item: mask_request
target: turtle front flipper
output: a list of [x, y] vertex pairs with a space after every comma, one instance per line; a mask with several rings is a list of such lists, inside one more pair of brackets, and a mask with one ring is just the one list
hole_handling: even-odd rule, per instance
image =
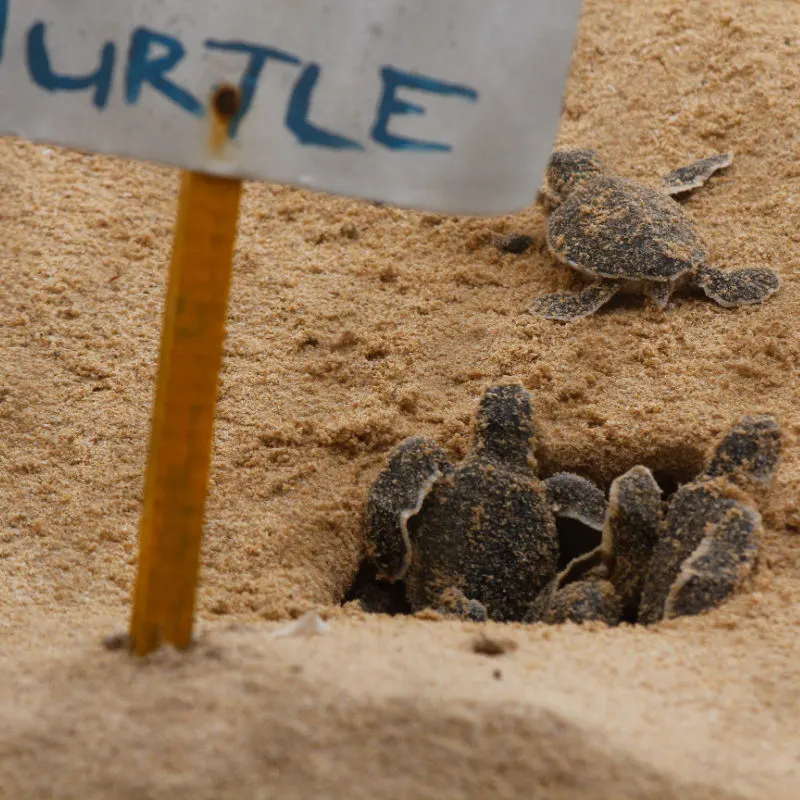
[[622, 288], [621, 283], [614, 281], [599, 281], [590, 285], [578, 293], [560, 292], [544, 295], [536, 299], [530, 307], [529, 311], [548, 319], [566, 322], [574, 321], [592, 314], [612, 299]]
[[705, 266], [700, 268], [694, 277], [694, 283], [711, 299], [724, 308], [730, 308], [761, 303], [777, 291], [781, 284], [779, 276], [768, 268], [749, 268], [725, 271], [713, 267]]
[[643, 466], [635, 466], [625, 474], [615, 479], [610, 489], [608, 513], [606, 519], [600, 548], [604, 555], [604, 560], [612, 564], [612, 581], [620, 598], [623, 611], [626, 617], [635, 618], [648, 568], [659, 537], [662, 523], [661, 504], [662, 491], [649, 469]]
[[712, 478], [724, 476], [735, 483], [748, 482], [755, 480], [763, 484], [769, 483], [778, 464], [781, 450], [781, 431], [773, 415], [746, 415], [728, 432], [716, 448], [705, 472], [706, 476]]
[[701, 186], [716, 172], [729, 166], [733, 160], [733, 152], [714, 155], [701, 159], [691, 164], [672, 171], [662, 179], [662, 185], [666, 194], [675, 195], [689, 192]]
[[684, 561], [677, 577], [671, 586], [664, 605], [664, 618], [698, 614], [716, 607], [733, 595], [743, 584], [754, 568], [758, 555], [761, 518], [755, 510], [738, 502], [729, 509], [726, 515], [702, 540], [691, 556]]
[[[716, 570], [716, 564], [724, 561], [724, 550], [729, 546], [728, 541], [735, 532], [727, 529], [729, 519], [751, 519], [751, 514], [758, 514], [752, 508], [732, 496], [731, 487], [724, 478], [711, 480], [703, 478], [682, 487], [672, 496], [663, 526], [652, 557], [642, 593], [637, 622], [647, 625], [655, 623], [664, 618], [667, 609], [668, 599], [682, 582], [680, 575], [700, 574], [707, 569], [707, 562], [699, 558], [708, 550], [713, 562], [708, 569]], [[672, 604], [673, 616], [679, 615], [675, 609], [684, 606]]]
[[394, 581], [402, 579], [409, 567], [412, 549], [408, 523], [420, 510], [433, 485], [444, 475], [452, 473], [453, 469], [444, 452], [436, 443], [423, 437], [411, 437], [396, 447], [390, 456], [388, 464], [375, 481], [369, 493], [365, 519], [365, 531], [367, 558], [374, 566], [379, 579]]
[[555, 517], [573, 519], [597, 531], [602, 531], [607, 509], [606, 499], [602, 491], [589, 480], [573, 473], [558, 473], [543, 481], [547, 494], [547, 498]]
[[747, 502], [747, 496], [741, 489], [762, 491], [769, 482], [778, 464], [781, 446], [781, 430], [772, 415], [746, 416], [727, 432], [714, 451], [703, 474], [694, 482], [681, 487], [671, 498], [662, 529], [651, 560], [639, 607], [638, 622], [651, 625], [668, 614], [699, 613], [688, 609], [705, 610], [725, 598], [736, 589], [755, 562], [761, 518]]

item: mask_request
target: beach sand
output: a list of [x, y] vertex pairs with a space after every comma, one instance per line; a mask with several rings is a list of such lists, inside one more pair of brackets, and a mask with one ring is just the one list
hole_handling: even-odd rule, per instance
[[[100, 642], [128, 625], [158, 342], [179, 177], [174, 170], [7, 139], [0, 141], [0, 259], [0, 796], [12, 798], [375, 798], [795, 798], [800, 796], [800, 340], [797, 317], [800, 306], [800, 3], [587, 0], [577, 42], [558, 144], [593, 146], [620, 174], [647, 181], [709, 153], [733, 150], [735, 163], [684, 203], [719, 267], [765, 266], [781, 273], [783, 289], [763, 306], [727, 311], [697, 295], [680, 294], [664, 312], [633, 296], [618, 298], [594, 317], [566, 326], [524, 313], [535, 296], [580, 283], [548, 255], [539, 206], [502, 218], [476, 220], [400, 210], [276, 186], [245, 185], [218, 410], [198, 605], [198, 646], [186, 656], [164, 650], [142, 663]], [[542, 476], [573, 469], [603, 485], [635, 464], [647, 464], [667, 483], [697, 475], [713, 440], [746, 412], [774, 412], [785, 434], [784, 457], [771, 489], [755, 499], [766, 526], [758, 572], [751, 589], [711, 614], [643, 627], [487, 625], [488, 636], [512, 639], [517, 648], [493, 658], [472, 651], [480, 625], [429, 619], [369, 616], [341, 603], [354, 578], [363, 548], [361, 524], [366, 494], [392, 446], [413, 433], [433, 436], [455, 460], [468, 449], [475, 405], [488, 384], [520, 382], [533, 393], [542, 438], [537, 454]], [[332, 628], [326, 637], [271, 639], [271, 630], [310, 608], [322, 609]], [[531, 234], [534, 245], [522, 255], [500, 253], [493, 239], [511, 231]]]

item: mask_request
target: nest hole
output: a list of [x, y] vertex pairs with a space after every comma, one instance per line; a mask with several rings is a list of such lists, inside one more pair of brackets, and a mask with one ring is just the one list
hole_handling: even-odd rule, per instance
[[368, 560], [363, 560], [358, 570], [354, 580], [344, 599], [344, 603], [359, 601], [364, 610], [371, 613], [383, 613], [391, 616], [411, 614], [412, 610], [406, 598], [405, 585], [403, 581], [389, 582], [378, 578], [374, 567]]
[[[666, 503], [679, 487], [694, 480], [702, 471], [705, 460], [704, 453], [688, 442], [653, 453], [643, 454], [641, 458], [626, 458], [624, 462], [612, 466], [612, 476], [620, 475], [636, 464], [647, 465], [662, 490], [662, 500]], [[374, 565], [365, 558], [361, 563], [343, 602], [358, 602], [365, 612], [387, 614], [392, 616], [412, 614], [413, 610], [406, 597], [405, 584], [402, 580], [393, 582], [378, 579]], [[576, 520], [558, 517], [556, 524], [559, 540], [558, 572], [564, 570], [574, 559], [590, 552], [600, 544], [603, 534]], [[613, 477], [609, 479], [606, 471], [609, 465], [604, 465], [602, 472], [583, 465], [548, 463], [545, 457], [541, 462], [543, 478], [561, 471], [575, 472], [588, 478], [601, 488], [607, 496]], [[623, 621], [634, 622], [636, 618], [636, 606], [623, 610]], [[415, 532], [414, 519], [409, 524], [412, 539]]]
[[556, 523], [559, 541], [559, 551], [558, 572], [562, 571], [572, 561], [596, 548], [601, 543], [601, 533], [578, 521], [565, 518], [557, 518]]
[[706, 460], [706, 449], [691, 441], [657, 444], [647, 449], [639, 449], [640, 440], [629, 441], [609, 458], [598, 460], [595, 454], [587, 453], [585, 458], [581, 458], [582, 453], [567, 461], [562, 460], [562, 452], [545, 449], [536, 453], [540, 468], [540, 474], [544, 479], [560, 472], [571, 472], [589, 479], [607, 494], [614, 479], [637, 465], [643, 465], [650, 470], [663, 491], [665, 500], [672, 495], [680, 485], [690, 482], [702, 473]]
[[654, 478], [663, 491], [663, 500], [668, 500], [677, 490], [679, 486], [692, 480], [697, 474], [688, 475], [672, 469], [651, 470]]

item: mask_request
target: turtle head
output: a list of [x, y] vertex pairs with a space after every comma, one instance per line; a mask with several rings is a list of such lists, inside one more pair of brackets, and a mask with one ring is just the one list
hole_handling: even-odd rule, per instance
[[478, 411], [474, 442], [474, 453], [492, 458], [510, 466], [522, 468], [533, 466], [532, 443], [536, 433], [536, 427], [530, 392], [518, 385], [491, 386], [482, 397]]
[[595, 151], [590, 149], [564, 149], [553, 151], [546, 172], [546, 179], [547, 187], [544, 193], [552, 205], [556, 206], [566, 199], [584, 180], [600, 175], [604, 170], [603, 162]]
[[718, 445], [706, 471], [706, 475], [711, 478], [724, 476], [736, 482], [749, 482], [754, 480], [764, 484], [769, 483], [778, 463], [781, 447], [781, 431], [774, 417], [769, 415], [746, 416], [729, 431]]

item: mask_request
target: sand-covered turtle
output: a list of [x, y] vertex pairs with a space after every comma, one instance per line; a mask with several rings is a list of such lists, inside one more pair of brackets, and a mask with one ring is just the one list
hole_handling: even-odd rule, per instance
[[606, 515], [605, 495], [586, 478], [563, 472], [543, 482], [537, 476], [533, 450], [536, 438], [536, 424], [529, 392], [517, 384], [490, 387], [480, 400], [471, 453], [454, 467], [434, 441], [420, 437], [409, 438], [395, 449], [369, 492], [365, 522], [366, 553], [379, 580], [404, 581], [408, 603], [414, 611], [430, 607], [471, 619], [521, 620], [531, 603], [556, 574], [560, 548], [555, 517], [571, 518], [600, 532]]
[[768, 486], [778, 462], [782, 438], [775, 419], [768, 415], [746, 416], [720, 441], [701, 476], [676, 490], [662, 514], [661, 490], [647, 467], [638, 466], [613, 481], [601, 543], [594, 551], [571, 562], [532, 607], [527, 620], [541, 619], [549, 622], [603, 620], [613, 625], [623, 619], [648, 624], [667, 618], [701, 613], [722, 603], [740, 588], [756, 565], [762, 522], [748, 492]]
[[551, 320], [570, 321], [590, 315], [621, 291], [646, 294], [660, 309], [666, 306], [673, 292], [681, 286], [695, 286], [721, 306], [734, 307], [763, 302], [781, 286], [777, 274], [767, 268], [749, 268], [724, 271], [707, 264], [707, 252], [687, 214], [673, 196], [689, 192], [702, 185], [715, 172], [732, 164], [732, 153], [714, 155], [669, 173], [656, 188], [609, 173], [597, 153], [589, 149], [566, 149], [553, 152], [546, 173], [546, 184], [542, 192], [547, 218], [547, 244], [554, 257], [592, 280], [580, 293], [558, 292], [539, 297], [530, 310]]

